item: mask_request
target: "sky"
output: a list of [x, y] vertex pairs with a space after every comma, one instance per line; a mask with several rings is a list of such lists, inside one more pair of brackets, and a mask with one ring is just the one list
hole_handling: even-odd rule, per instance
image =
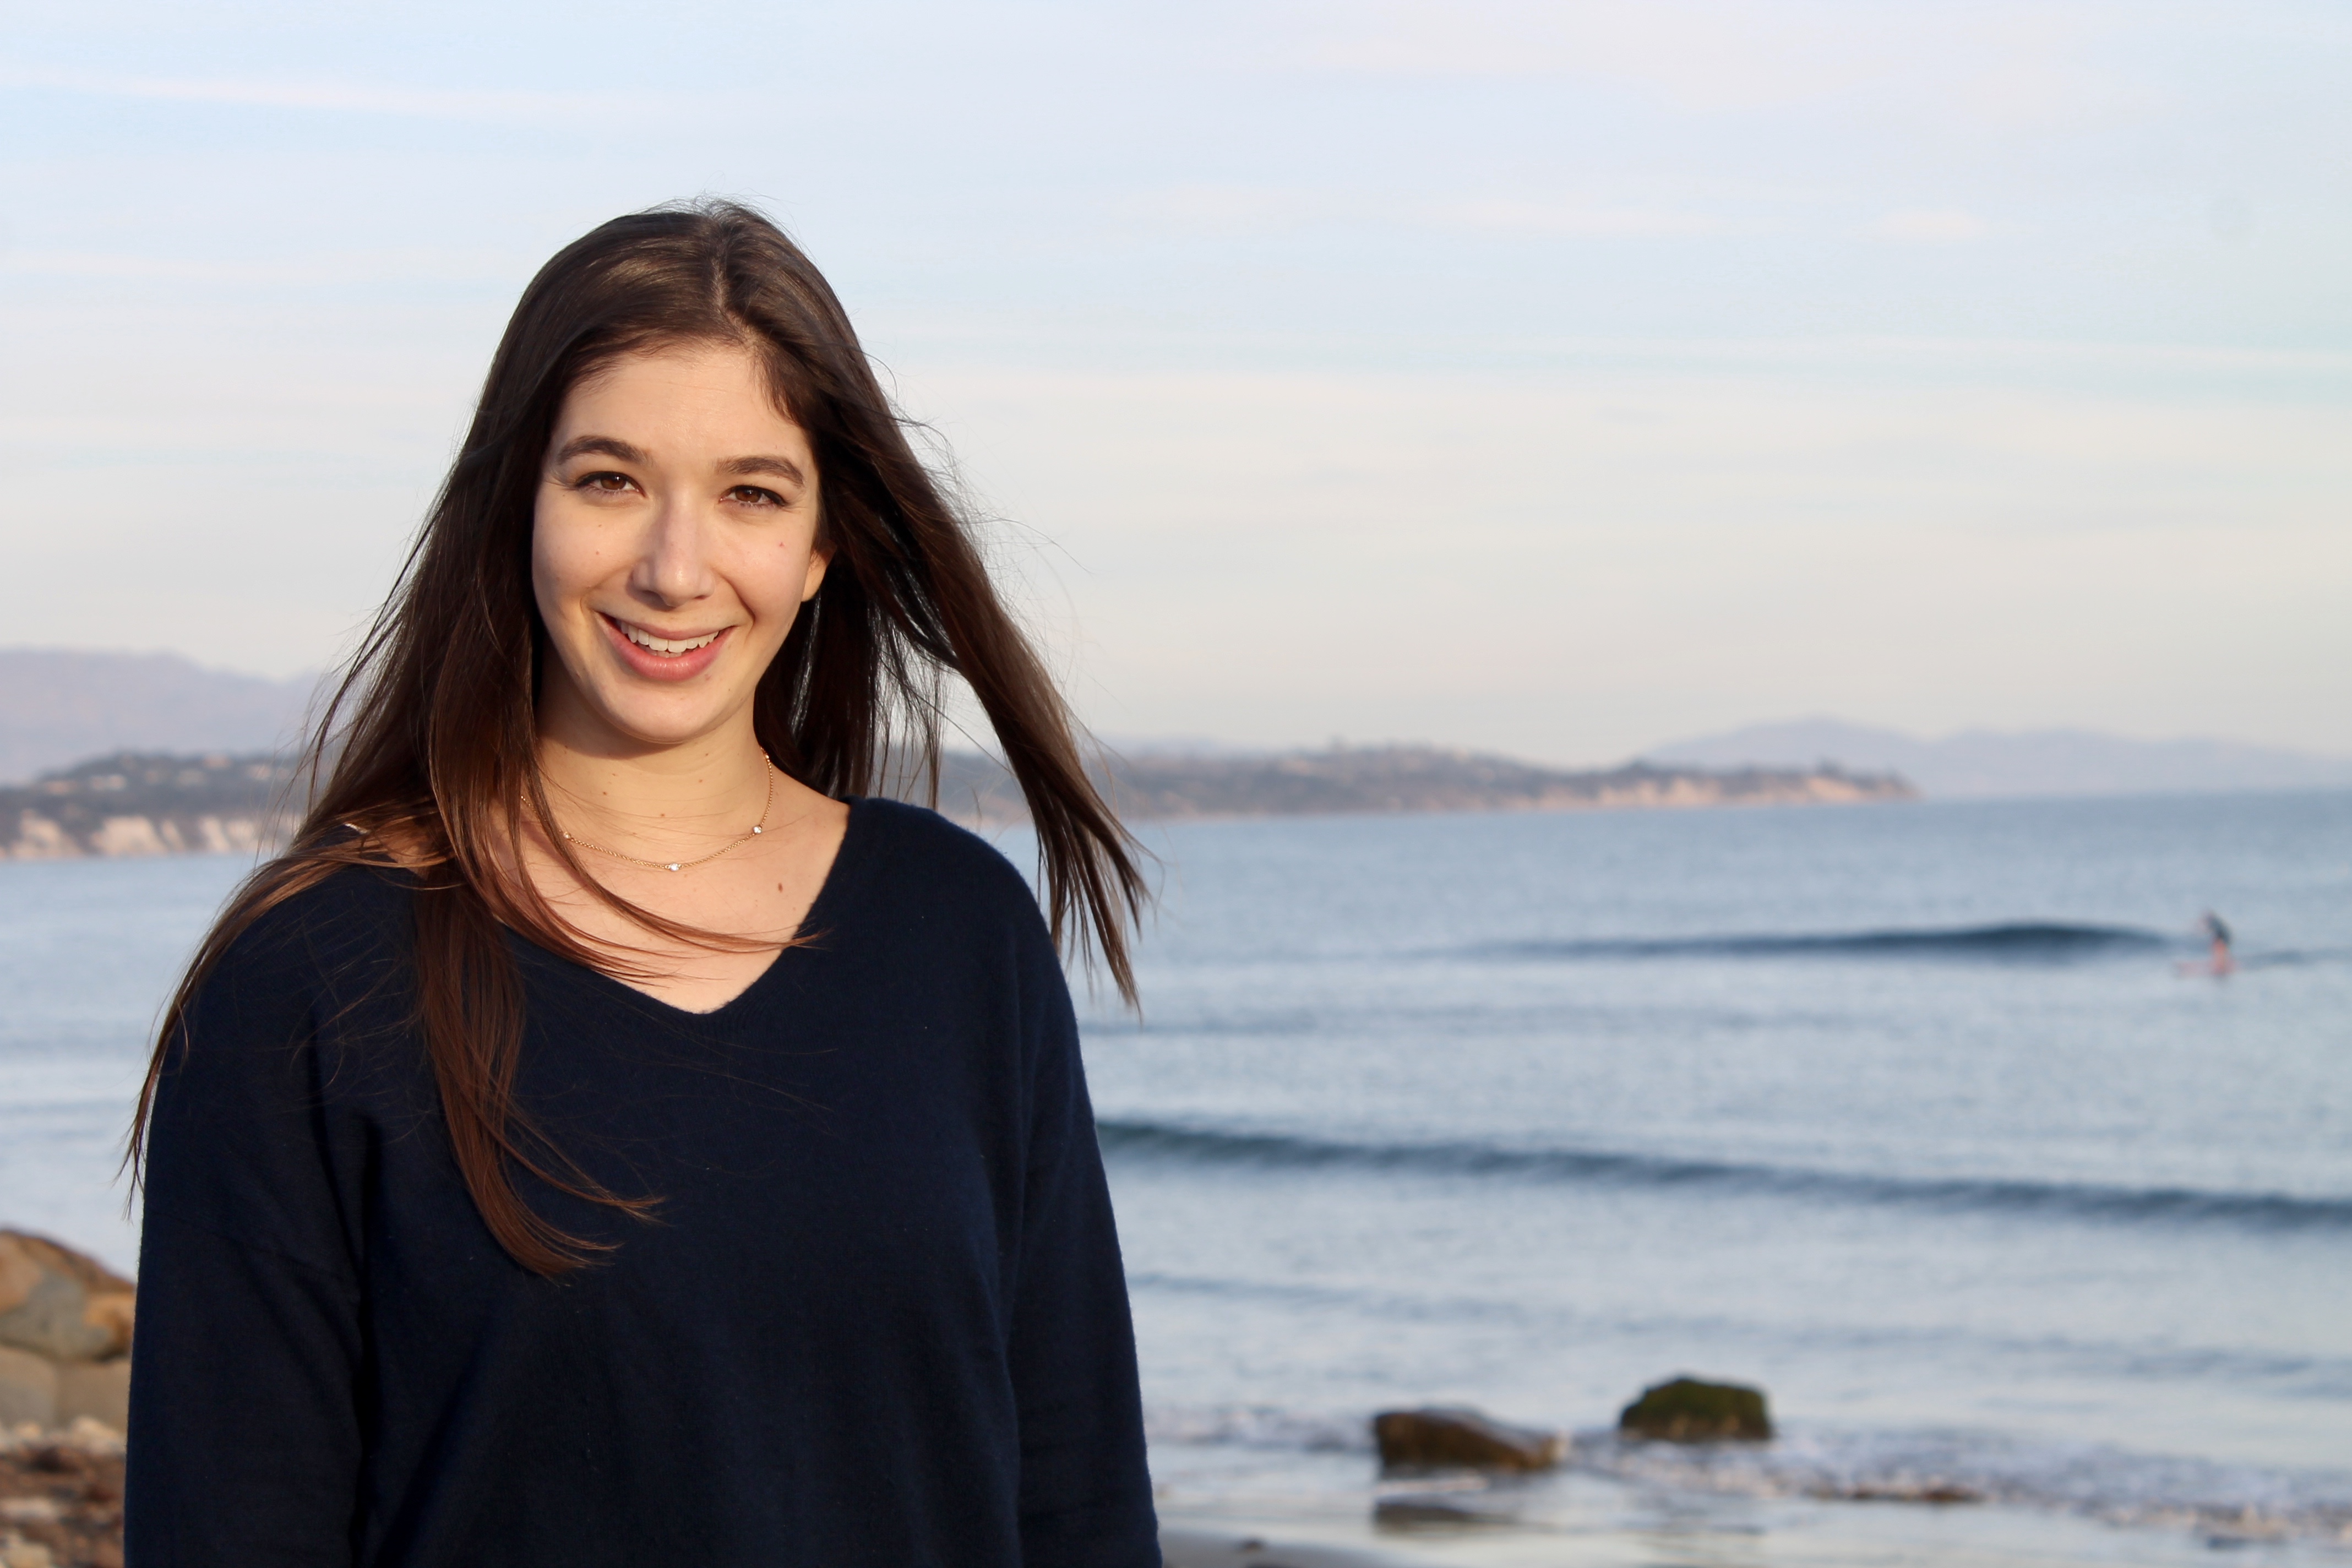
[[2352, 751], [2352, 8], [2298, 0], [1626, 0], [1622, 3], [772, 4], [0, 3], [0, 544], [21, 585], [7, 644], [172, 649], [216, 667], [282, 675], [331, 664], [383, 595], [447, 461], [506, 312], [549, 253], [614, 214], [699, 194], [751, 199], [786, 225], [832, 278], [907, 410], [931, 427], [1082, 717], [1104, 733], [1272, 745], [1413, 740], [1577, 763], [1745, 723], [1820, 713], [1920, 731], [2069, 725]]

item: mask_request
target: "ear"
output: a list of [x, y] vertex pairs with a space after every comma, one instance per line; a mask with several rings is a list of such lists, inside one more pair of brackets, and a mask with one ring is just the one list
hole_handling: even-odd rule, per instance
[[835, 552], [835, 546], [821, 529], [818, 538], [812, 545], [801, 598], [803, 604], [809, 602], [819, 591]]

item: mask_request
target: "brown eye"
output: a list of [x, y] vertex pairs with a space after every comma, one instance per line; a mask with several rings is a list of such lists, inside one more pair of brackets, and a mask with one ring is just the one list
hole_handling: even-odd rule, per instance
[[610, 494], [619, 493], [631, 487], [631, 482], [626, 476], [616, 472], [606, 471], [586, 475], [575, 481], [575, 489]]
[[746, 485], [736, 487], [729, 492], [730, 500], [748, 504], [782, 506], [785, 504], [782, 497], [772, 491], [761, 488]]

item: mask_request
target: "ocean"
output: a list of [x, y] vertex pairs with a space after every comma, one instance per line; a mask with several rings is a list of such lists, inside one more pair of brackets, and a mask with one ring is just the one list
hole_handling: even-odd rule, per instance
[[[2278, 1542], [2352, 1545], [2352, 795], [2328, 794], [1732, 810], [1230, 821], [1160, 829], [1167, 895], [1142, 963], [1143, 1017], [1090, 1007], [1089, 1068], [1127, 1249], [1164, 1507], [1313, 1515], [1379, 1502], [1364, 1428], [1374, 1409], [1453, 1402], [1580, 1434], [1576, 1476], [1614, 1481], [1624, 1519], [1691, 1500], [1958, 1488], [2026, 1517], [2100, 1521], [2102, 1551]], [[1710, 1453], [1612, 1441], [1616, 1413], [1646, 1385], [1685, 1372], [1763, 1386], [1785, 1436], [1767, 1449]], [[1529, 1530], [1591, 1520], [1591, 1487], [1467, 1500]], [[2208, 908], [2232, 922], [2243, 968], [2224, 982], [2186, 973]]]
[[[1438, 1561], [1596, 1562], [1594, 1542], [1629, 1542], [1622, 1561], [2042, 1562], [2346, 1561], [2352, 1552], [2352, 793], [1692, 811], [1329, 817], [1152, 826], [1164, 895], [1141, 950], [1142, 1016], [1081, 993], [1089, 1070], [1126, 1251], [1163, 1510], [1339, 1539], [1344, 1526]], [[0, 864], [0, 1222], [51, 1232], [127, 1268], [136, 1245], [112, 1172], [154, 1008], [239, 864], [196, 859]], [[1512, 1486], [1377, 1475], [1365, 1426], [1376, 1409], [1454, 1403], [1577, 1435], [1561, 1476]], [[1762, 1386], [1782, 1434], [1772, 1445], [1709, 1449], [1615, 1441], [1616, 1412], [1646, 1385], [1685, 1373]], [[2235, 927], [2242, 969], [2225, 980], [2190, 973], [2208, 908]], [[1866, 1502], [1937, 1489], [1977, 1503]]]

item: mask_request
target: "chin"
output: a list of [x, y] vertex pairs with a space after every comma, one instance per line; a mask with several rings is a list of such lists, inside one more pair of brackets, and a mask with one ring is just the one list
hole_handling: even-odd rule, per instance
[[575, 690], [575, 714], [591, 727], [606, 730], [618, 739], [643, 746], [663, 748], [691, 742], [720, 728], [752, 699], [751, 685], [731, 682], [697, 681], [687, 687], [655, 687], [650, 683], [607, 676]]
[[740, 705], [737, 702], [642, 703], [623, 700], [592, 703], [592, 712], [607, 726], [627, 740], [653, 748], [667, 748], [697, 742], [722, 727]]

